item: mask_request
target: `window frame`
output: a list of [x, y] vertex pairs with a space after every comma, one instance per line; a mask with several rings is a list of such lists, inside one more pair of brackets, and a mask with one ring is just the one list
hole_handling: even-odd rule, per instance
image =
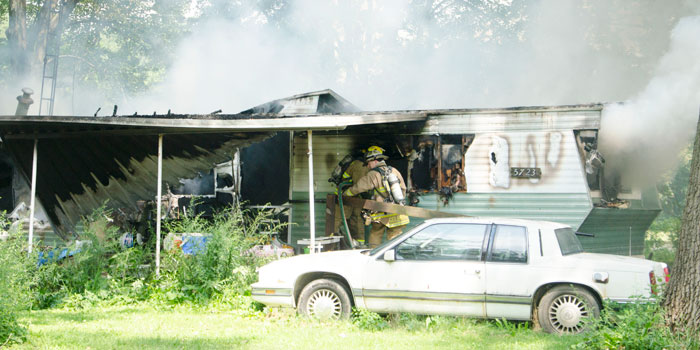
[[[554, 231], [554, 235], [557, 241], [561, 255], [564, 256], [583, 253], [584, 251], [583, 247], [581, 243], [578, 239], [574, 230], [570, 227], [560, 227], [562, 228], [557, 228], [552, 231]], [[574, 248], [578, 248], [578, 250], [574, 251], [567, 250], [565, 254], [564, 246], [561, 241], [565, 238], [573, 238], [573, 241], [578, 245]], [[568, 236], [570, 230], [570, 237], [561, 237], [560, 234], [563, 230]], [[564, 243], [569, 243], [568, 241]]]
[[[529, 231], [527, 226], [518, 225], [514, 224], [499, 224], [495, 223], [491, 225], [487, 250], [483, 251], [485, 252], [483, 261], [491, 263], [498, 263], [521, 264], [529, 264], [530, 256]], [[525, 249], [526, 258], [524, 262], [510, 261], [496, 261], [492, 260], [493, 251], [494, 247], [494, 241], [498, 225], [499, 226], [506, 226], [519, 227], [524, 229]]]
[[[486, 246], [490, 235], [492, 224], [475, 222], [473, 223], [436, 223], [429, 225], [414, 233], [394, 245], [390, 249], [396, 251], [396, 261], [427, 262], [484, 262], [483, 258]], [[400, 246], [406, 243], [407, 240], [431, 227], [440, 225], [456, 225], [463, 226], [468, 225], [472, 226], [475, 225], [484, 227], [482, 241], [480, 249], [481, 251], [478, 259], [467, 259], [466, 257], [445, 259], [411, 259], [399, 258], [398, 251]], [[433, 237], [429, 242], [435, 241], [435, 237]]]

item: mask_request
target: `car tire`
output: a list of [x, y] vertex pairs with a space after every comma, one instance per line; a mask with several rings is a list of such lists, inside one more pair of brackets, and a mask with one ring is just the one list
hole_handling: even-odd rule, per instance
[[562, 334], [567, 333], [579, 333], [585, 330], [586, 320], [599, 317], [600, 313], [600, 306], [594, 296], [588, 291], [584, 289], [571, 286], [560, 285], [553, 288], [546, 292], [539, 302], [537, 310], [538, 323], [545, 332]]
[[322, 320], [329, 320], [348, 319], [351, 313], [351, 303], [349, 294], [345, 288], [339, 283], [333, 280], [327, 279], [317, 279], [306, 285], [301, 292], [297, 307], [298, 313], [311, 318]]

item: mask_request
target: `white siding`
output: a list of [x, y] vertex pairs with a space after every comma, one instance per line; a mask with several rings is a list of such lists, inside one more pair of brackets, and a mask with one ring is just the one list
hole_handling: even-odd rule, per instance
[[429, 117], [421, 134], [450, 134], [525, 131], [596, 129], [600, 127], [601, 113], [599, 109], [563, 111], [544, 110], [513, 112], [495, 111], [491, 112], [487, 110], [476, 113], [452, 114], [437, 114]]
[[[468, 193], [497, 193], [501, 192], [516, 193], [588, 193], [585, 177], [573, 132], [569, 130], [564, 132], [555, 131], [551, 132], [518, 132], [477, 134], [465, 157], [465, 172]], [[538, 167], [542, 172], [540, 180], [511, 177], [507, 188], [494, 186], [489, 182], [489, 178], [492, 166], [490, 162], [491, 152], [494, 140], [499, 138], [506, 140], [508, 145], [508, 159], [496, 159], [500, 162], [507, 161], [509, 167]], [[561, 135], [561, 141], [551, 144], [550, 140], [557, 135]], [[533, 150], [532, 154], [529, 149]]]

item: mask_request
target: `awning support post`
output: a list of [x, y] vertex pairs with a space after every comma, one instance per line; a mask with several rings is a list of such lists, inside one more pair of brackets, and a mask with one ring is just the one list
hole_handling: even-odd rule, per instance
[[156, 272], [156, 276], [159, 277], [160, 275], [160, 261], [161, 239], [161, 208], [162, 186], [162, 156], [163, 134], [158, 134], [158, 155], [157, 184], [156, 207], [157, 212], [156, 223], [156, 250], [155, 255]]
[[30, 213], [29, 220], [28, 243], [28, 253], [32, 253], [33, 243], [34, 219], [35, 213], [36, 181], [37, 175], [37, 171], [38, 139], [34, 139], [34, 143], [32, 165], [31, 191], [30, 200]]
[[309, 202], [310, 236], [310, 252], [311, 254], [315, 253], [316, 248], [315, 237], [315, 226], [314, 191], [313, 166], [313, 158], [312, 135], [312, 130], [308, 130], [308, 153], [309, 186]]

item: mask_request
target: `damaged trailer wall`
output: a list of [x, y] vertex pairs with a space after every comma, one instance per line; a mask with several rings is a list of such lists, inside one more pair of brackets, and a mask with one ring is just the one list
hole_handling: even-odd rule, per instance
[[[592, 207], [581, 162], [572, 131], [533, 132], [516, 132], [485, 134], [477, 134], [465, 157], [465, 173], [468, 191], [464, 195], [458, 194], [445, 211], [467, 211], [472, 215], [482, 216], [484, 215], [554, 221], [564, 223], [577, 229], [589, 213]], [[536, 177], [515, 177], [512, 168], [529, 169], [536, 169], [541, 173]]]
[[[57, 232], [63, 239], [69, 239], [73, 236], [82, 216], [88, 215], [95, 209], [106, 203], [109, 208], [120, 209], [128, 215], [138, 210], [137, 200], [154, 200], [156, 194], [157, 148], [157, 137], [153, 135], [131, 135], [90, 134], [83, 136], [39, 139], [37, 197], [43, 205]], [[230, 159], [237, 148], [268, 138], [269, 133], [229, 133], [221, 134], [166, 135], [164, 139], [164, 183], [178, 185], [180, 179], [210, 169], [216, 164]], [[25, 175], [31, 173], [33, 139], [5, 139], [5, 145], [14, 155]]]
[[[455, 192], [447, 203], [436, 191], [419, 190], [419, 200], [418, 207], [473, 216], [488, 216], [511, 217], [562, 222], [578, 228], [592, 208], [581, 164], [572, 134], [569, 130], [565, 137], [557, 136], [544, 132], [530, 133], [477, 134], [465, 155], [466, 192]], [[355, 147], [366, 146], [357, 142], [358, 136], [346, 135], [326, 135], [314, 137], [314, 175], [316, 179], [315, 198], [318, 202], [324, 202], [327, 193], [332, 193], [334, 189], [326, 180], [338, 161]], [[293, 182], [292, 202], [296, 203], [293, 208], [292, 243], [303, 238], [308, 231], [308, 207], [303, 206], [309, 195], [304, 186], [309, 177], [303, 171], [307, 165], [303, 148], [306, 137], [295, 136], [292, 174]], [[498, 153], [498, 163], [505, 165], [505, 174], [498, 175], [510, 181], [493, 182], [494, 169], [492, 165], [494, 140], [500, 140], [502, 149]], [[510, 167], [538, 167], [542, 169], [541, 178], [510, 178]], [[324, 217], [324, 207], [316, 209], [316, 230], [322, 233], [325, 226]], [[560, 141], [552, 151], [544, 140], [558, 137]], [[394, 164], [402, 173], [405, 179], [410, 178], [400, 164]], [[423, 220], [412, 218], [410, 226], [416, 225]], [[420, 136], [401, 135], [402, 139], [417, 138]], [[420, 157], [427, 157], [429, 152], [420, 152]], [[545, 165], [548, 154], [551, 162]], [[555, 135], [564, 134], [556, 131]], [[390, 159], [390, 164], [397, 159]]]
[[[424, 126], [418, 133], [403, 134], [389, 133], [371, 136], [361, 133], [354, 133], [352, 128], [335, 135], [314, 135], [314, 155], [315, 201], [324, 203], [326, 194], [334, 191], [326, 180], [339, 160], [354, 148], [368, 145], [367, 139], [395, 139], [397, 144], [403, 139], [414, 139], [413, 146], [419, 143], [414, 140], [430, 137], [436, 140], [454, 140], [454, 136], [464, 135], [463, 140], [469, 140], [464, 157], [464, 176], [466, 180], [466, 191], [455, 191], [447, 201], [435, 188], [419, 191], [420, 199], [419, 207], [474, 216], [496, 216], [555, 221], [571, 225], [574, 229], [587, 228], [594, 234], [621, 236], [620, 227], [605, 229], [605, 225], [593, 225], [593, 218], [601, 213], [594, 211], [594, 200], [588, 187], [583, 160], [575, 136], [575, 130], [597, 130], [600, 126], [602, 105], [518, 108], [502, 110], [476, 110], [432, 112]], [[305, 134], [294, 134], [291, 166], [292, 190], [291, 197], [293, 205], [292, 220], [295, 224], [290, 229], [290, 244], [296, 244], [297, 239], [308, 238], [308, 207], [303, 202], [308, 200], [308, 183]], [[625, 228], [624, 237], [635, 244], [643, 239], [644, 232], [658, 212], [658, 206], [648, 205], [634, 215], [643, 224]], [[588, 251], [598, 251], [602, 247], [613, 253], [626, 255], [630, 252], [628, 244], [621, 246], [615, 242], [616, 248], [605, 247], [594, 239], [582, 241]], [[324, 232], [325, 206], [316, 206], [316, 232]], [[408, 183], [408, 170], [398, 165]], [[423, 220], [412, 218], [409, 227], [416, 225]], [[394, 155], [389, 163], [397, 161], [401, 156]], [[618, 214], [608, 212], [610, 220]], [[639, 250], [635, 247], [631, 254], [639, 254]], [[582, 226], [587, 219], [590, 225]], [[440, 153], [448, 153], [444, 147]]]
[[[251, 204], [284, 204], [289, 198], [288, 166], [289, 158], [289, 129], [295, 129], [298, 122], [310, 124], [305, 129], [318, 127], [318, 118], [312, 118], [315, 113], [341, 113], [356, 112], [360, 110], [331, 90], [322, 90], [297, 95], [269, 102], [235, 115], [189, 115], [117, 116], [110, 118], [96, 118], [75, 116], [53, 117], [31, 116], [0, 116], [3, 125], [0, 129], [6, 150], [12, 154], [23, 179], [31, 172], [31, 155], [33, 139], [39, 137], [39, 167], [38, 191], [39, 203], [45, 203], [47, 215], [63, 239], [72, 239], [81, 216], [88, 214], [108, 201], [108, 206], [115, 209], [128, 219], [131, 214], [144, 208], [142, 201], [153, 201], [155, 195], [157, 127], [165, 129], [163, 179], [178, 195], [169, 199], [185, 199], [191, 193], [205, 193], [209, 197], [231, 197], [242, 192], [243, 200]], [[210, 184], [211, 169], [221, 162], [229, 161], [239, 148], [241, 157], [234, 163], [244, 165], [231, 170], [231, 179], [217, 179], [215, 192], [193, 187]], [[361, 123], [363, 118], [351, 116], [329, 126], [330, 129], [342, 128], [344, 123]], [[217, 126], [227, 130], [240, 130], [240, 132], [216, 133]], [[6, 186], [8, 191], [19, 188], [13, 184]], [[244, 147], [257, 142], [261, 143], [249, 149]], [[280, 131], [267, 142], [260, 142]], [[288, 119], [295, 116], [302, 116], [292, 121]], [[243, 184], [236, 180], [243, 176]]]

